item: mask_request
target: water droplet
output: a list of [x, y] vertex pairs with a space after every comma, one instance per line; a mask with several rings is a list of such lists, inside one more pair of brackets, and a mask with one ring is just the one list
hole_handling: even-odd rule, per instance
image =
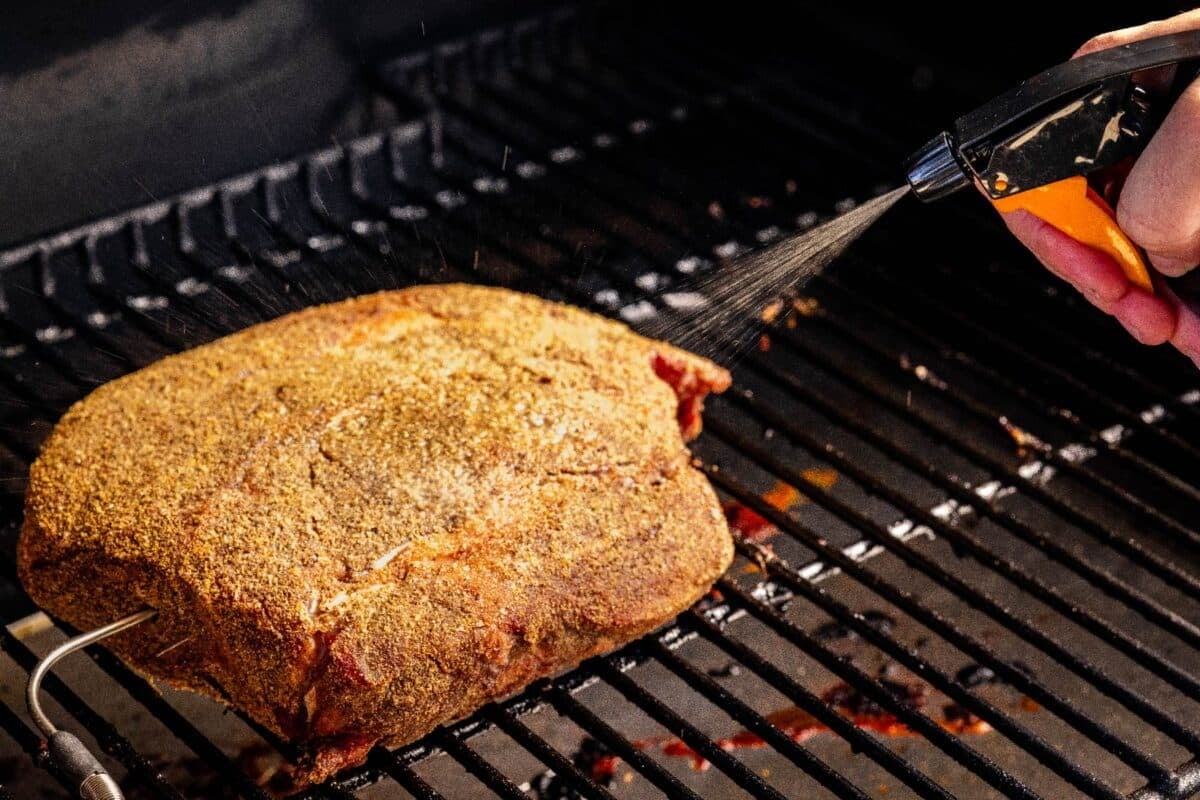
[[709, 301], [706, 296], [698, 292], [673, 292], [663, 294], [661, 298], [666, 305], [671, 308], [677, 310], [695, 310], [709, 305]]
[[665, 284], [666, 280], [665, 276], [655, 272], [648, 272], [640, 275], [635, 278], [635, 285], [640, 289], [647, 292], [655, 292]]
[[622, 319], [631, 324], [637, 324], [651, 319], [657, 316], [658, 312], [654, 305], [645, 300], [642, 300], [620, 308], [619, 314]]
[[800, 230], [811, 228], [818, 222], [819, 216], [815, 211], [808, 211], [798, 215], [795, 221], [797, 228], [802, 229]]
[[609, 308], [617, 308], [621, 302], [620, 294], [614, 289], [602, 289], [594, 294], [594, 299], [597, 304]]
[[549, 155], [550, 160], [558, 164], [568, 163], [580, 159], [581, 155], [577, 149], [569, 145], [552, 150]]
[[524, 179], [534, 179], [539, 178], [545, 175], [546, 170], [544, 166], [538, 163], [530, 161], [523, 161], [516, 166], [516, 171], [519, 176]]

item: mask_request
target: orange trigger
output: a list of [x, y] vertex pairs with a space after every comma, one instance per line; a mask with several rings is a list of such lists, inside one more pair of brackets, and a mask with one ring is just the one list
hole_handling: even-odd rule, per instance
[[1074, 176], [992, 201], [995, 208], [1003, 213], [1019, 210], [1028, 211], [1080, 242], [1108, 254], [1115, 260], [1132, 283], [1149, 292], [1153, 292], [1150, 276], [1140, 249], [1129, 239], [1116, 223], [1115, 213], [1105, 200], [1089, 186], [1084, 176]]

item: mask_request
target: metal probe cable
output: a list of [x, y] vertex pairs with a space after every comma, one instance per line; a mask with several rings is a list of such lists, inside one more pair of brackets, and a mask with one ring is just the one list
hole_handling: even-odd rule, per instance
[[75, 735], [57, 728], [43, 711], [38, 695], [42, 681], [56, 663], [64, 657], [87, 646], [153, 618], [159, 613], [151, 608], [130, 615], [104, 626], [71, 638], [54, 649], [41, 659], [30, 674], [26, 689], [26, 702], [31, 717], [47, 739], [48, 752], [67, 778], [79, 781], [79, 796], [85, 800], [124, 800], [124, 796], [115, 782], [98, 760]]

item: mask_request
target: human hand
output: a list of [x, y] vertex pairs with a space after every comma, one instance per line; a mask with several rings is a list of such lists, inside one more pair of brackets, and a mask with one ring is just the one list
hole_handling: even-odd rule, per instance
[[[1180, 276], [1200, 263], [1200, 79], [1186, 88], [1131, 169], [1121, 189], [1116, 208], [1118, 224], [1131, 240], [1145, 251], [1153, 270], [1164, 276]], [[1170, 342], [1200, 367], [1200, 314], [1185, 305], [1157, 278], [1154, 295], [1132, 284], [1111, 257], [1080, 243], [1028, 212], [1017, 211], [1001, 215], [1008, 228], [1049, 270], [1079, 290], [1094, 305], [1117, 318], [1140, 343], [1155, 345]], [[1200, 28], [1200, 8], [1177, 16], [1096, 36], [1084, 44], [1073, 57], [1152, 37]], [[1147, 74], [1145, 82], [1165, 87], [1171, 76], [1160, 70]]]

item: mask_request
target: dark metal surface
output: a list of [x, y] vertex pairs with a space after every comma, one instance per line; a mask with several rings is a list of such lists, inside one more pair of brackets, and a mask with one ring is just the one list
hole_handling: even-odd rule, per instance
[[[739, 560], [708, 599], [656, 634], [393, 752], [375, 749], [368, 762], [304, 797], [744, 797], [1099, 798], [1191, 796], [1200, 744], [1200, 490], [1197, 486], [1200, 375], [1173, 351], [1142, 348], [1049, 280], [1000, 230], [981, 200], [963, 197], [940, 208], [902, 204], [807, 293], [811, 301], [773, 323], [760, 347], [736, 359], [734, 389], [711, 403], [696, 453], [722, 496], [757, 512], [780, 530], [765, 542], [739, 538]], [[865, 53], [889, 79], [867, 87], [821, 72], [829, 63], [806, 51], [767, 49], [751, 57], [704, 34], [627, 26], [620, 17], [562, 15], [386, 63], [372, 85], [404, 125], [0, 254], [0, 453], [5, 477], [0, 585], [9, 622], [33, 610], [16, 589], [11, 557], [26, 466], [59, 414], [94, 386], [162, 356], [299, 307], [374, 289], [451, 279], [504, 285], [566, 300], [650, 329], [673, 314], [673, 295], [744, 248], [768, 241], [898, 181], [902, 155], [929, 130], [911, 109], [959, 103], [961, 96], [928, 97], [902, 44]], [[162, 693], [101, 649], [45, 686], [57, 716], [85, 734], [132, 797], [269, 797], [256, 782], [296, 753], [250, 723], [190, 694]], [[0, 633], [0, 782], [15, 795], [67, 796], [28, 764], [38, 742], [9, 694], [35, 659], [63, 635], [27, 620]], [[853, 707], [890, 715], [890, 732], [865, 731], [846, 713]], [[806, 498], [782, 512], [762, 498], [780, 480]], [[853, 49], [837, 24], [814, 21], [810, 35]], [[966, 713], [991, 729], [959, 734], [947, 723]], [[784, 718], [814, 721], [793, 738]]]
[[362, 73], [379, 51], [441, 41], [545, 6], [532, 0], [462, 0], [428, 3], [397, 3], [386, 0], [221, 0], [214, 2], [115, 0], [99, 5], [81, 0], [19, 5], [9, 8], [0, 31], [0, 82], [6, 98], [0, 109], [0, 185], [24, 201], [6, 206], [0, 218], [0, 246], [140, 204], [280, 158], [287, 158], [350, 136], [376, 115], [362, 84]]

